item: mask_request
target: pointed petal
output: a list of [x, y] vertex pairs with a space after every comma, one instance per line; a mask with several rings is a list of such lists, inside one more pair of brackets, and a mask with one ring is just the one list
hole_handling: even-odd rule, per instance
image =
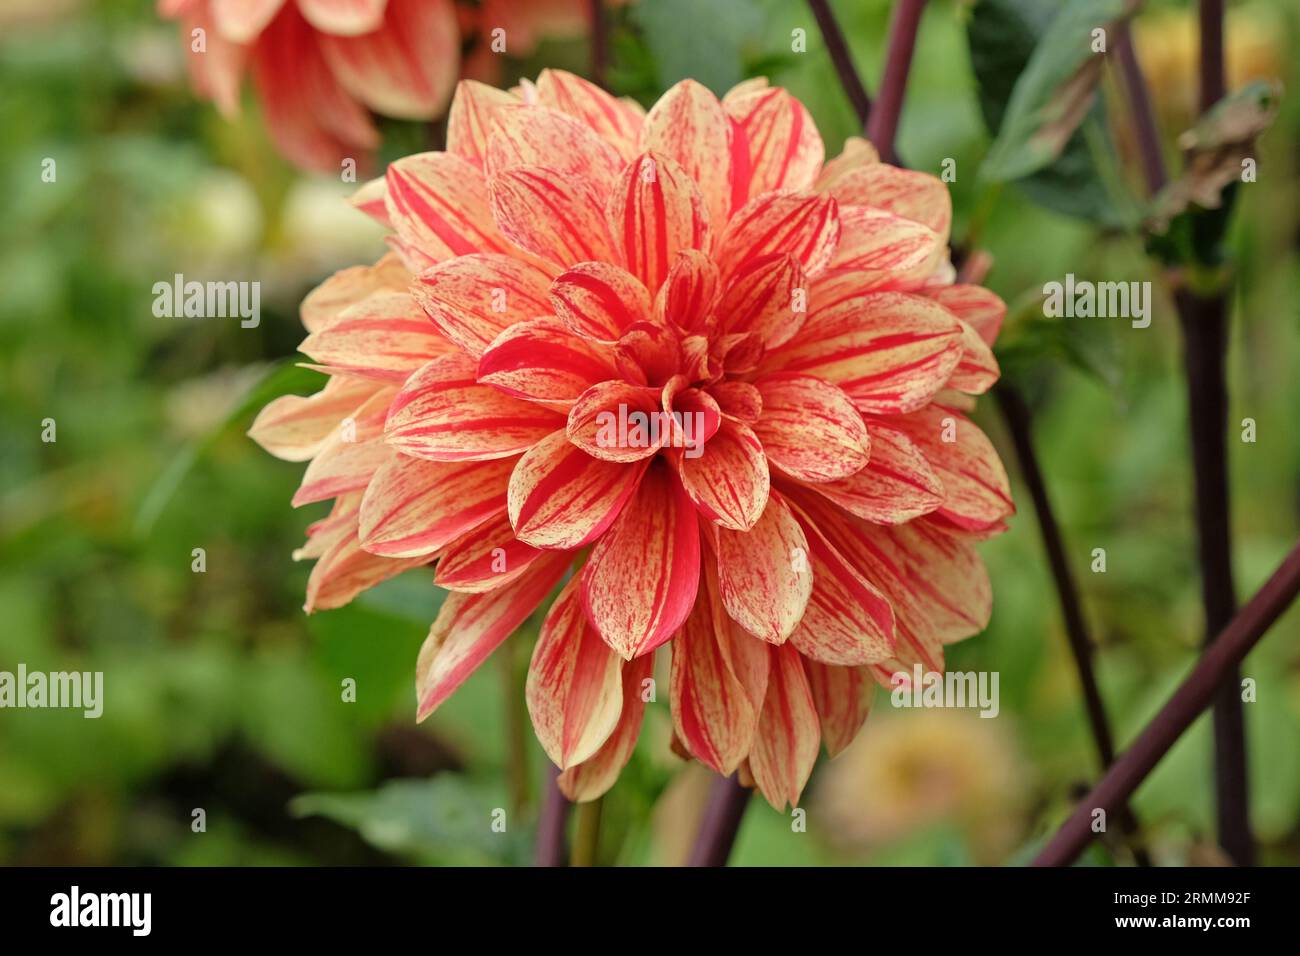
[[815, 583], [808, 559], [808, 543], [804, 532], [786, 504], [778, 495], [772, 495], [760, 520], [747, 533], [718, 529], [715, 537], [721, 598], [728, 615], [752, 635], [774, 644], [784, 643], [795, 630], [805, 613]]
[[318, 332], [339, 321], [344, 311], [378, 292], [406, 292], [412, 278], [396, 256], [388, 253], [373, 266], [355, 266], [335, 273], [306, 296], [300, 307], [301, 321], [308, 332]]
[[373, 383], [345, 377], [331, 377], [320, 392], [309, 396], [285, 395], [275, 399], [260, 411], [247, 434], [264, 449], [276, 457], [288, 461], [306, 461], [321, 450], [330, 436], [346, 418], [351, 417], [376, 389]]
[[452, 352], [454, 347], [428, 319], [420, 305], [407, 292], [379, 292], [343, 311], [338, 321], [321, 331], [313, 332], [299, 347], [300, 351], [322, 365], [357, 375], [384, 380], [402, 381], [432, 358]]
[[848, 173], [860, 167], [880, 162], [879, 154], [871, 143], [861, 137], [851, 136], [845, 142], [841, 153], [836, 157], [826, 162], [816, 181], [815, 189], [820, 192], [825, 192], [832, 188]]
[[[685, 79], [670, 88], [647, 113], [642, 133], [642, 149], [653, 151], [670, 160], [682, 169], [687, 177], [696, 183], [707, 213], [708, 221], [719, 225], [727, 221], [737, 190], [743, 190], [745, 183], [737, 181], [747, 163], [743, 139], [738, 139], [733, 130], [733, 124], [717, 99], [709, 90], [694, 80]], [[653, 290], [658, 285], [647, 283]]]
[[501, 233], [518, 248], [536, 255], [562, 270], [579, 262], [612, 259], [611, 244], [606, 231], [603, 212], [595, 195], [581, 180], [571, 180], [547, 168], [533, 165], [517, 165], [494, 177], [490, 189], [492, 214]]
[[872, 522], [884, 524], [900, 524], [938, 509], [943, 504], [944, 488], [925, 456], [905, 434], [873, 421], [870, 427], [872, 439], [870, 460], [865, 468], [844, 479], [809, 486], [852, 514]]
[[843, 205], [865, 206], [885, 211], [923, 225], [938, 234], [945, 244], [951, 226], [952, 204], [947, 186], [939, 179], [929, 174], [905, 169], [883, 163], [873, 163], [851, 170], [834, 182], [827, 191]]
[[564, 770], [557, 779], [560, 790], [570, 801], [583, 802], [594, 800], [609, 790], [632, 755], [640, 732], [645, 706], [645, 682], [651, 679], [653, 671], [653, 655], [647, 655], [622, 664], [623, 703], [618, 723], [614, 731], [594, 755], [582, 763]]
[[522, 453], [563, 424], [563, 417], [540, 405], [515, 398], [491, 386], [477, 383], [475, 362], [462, 353], [454, 352], [428, 362], [408, 379], [391, 404], [385, 427], [385, 441], [406, 455], [444, 462], [504, 458]]
[[630, 464], [596, 459], [571, 443], [562, 428], [539, 442], [520, 459], [510, 478], [508, 500], [509, 516], [518, 538], [534, 547], [552, 549], [576, 549], [595, 541], [613, 523], [636, 488], [646, 466], [645, 462]]
[[709, 333], [712, 320], [712, 310], [721, 284], [717, 267], [707, 254], [697, 249], [683, 249], [678, 251], [677, 256], [655, 298], [654, 313], [656, 324], [675, 329], [684, 335]]
[[536, 609], [563, 576], [571, 561], [570, 554], [553, 554], [539, 559], [517, 580], [507, 586], [481, 594], [450, 593], [444, 602], [420, 651], [416, 675], [417, 720], [424, 720]]
[[968, 394], [983, 394], [992, 387], [1000, 376], [1000, 368], [992, 350], [975, 328], [966, 322], [962, 322], [962, 355], [947, 383], [947, 387]]
[[761, 444], [752, 429], [738, 422], [724, 422], [715, 434], [705, 442], [699, 454], [683, 453], [678, 463], [679, 474], [687, 493], [705, 518], [724, 528], [746, 532], [758, 522], [767, 505], [770, 479], [766, 457]]
[[935, 513], [958, 527], [973, 531], [995, 527], [1015, 512], [1006, 473], [994, 447], [978, 426], [959, 412], [935, 404], [913, 413], [892, 418], [889, 424], [905, 432], [926, 457], [945, 490], [944, 503]]
[[700, 545], [694, 508], [667, 464], [655, 460], [645, 472], [636, 493], [607, 532], [597, 543], [583, 572], [584, 600], [588, 615], [610, 647], [626, 659], [645, 654], [667, 641], [688, 616], [695, 600], [700, 571]]
[[483, 174], [470, 163], [452, 153], [419, 153], [396, 161], [388, 167], [386, 202], [388, 215], [400, 239], [434, 262], [475, 253], [507, 253], [511, 249], [498, 232], [489, 207], [489, 190]]
[[780, 811], [788, 804], [796, 807], [815, 763], [820, 745], [820, 730], [815, 706], [799, 653], [790, 644], [768, 647], [771, 663], [765, 699], [754, 740], [748, 758], [749, 768], [756, 785], [770, 805]]
[[549, 318], [521, 322], [502, 332], [485, 351], [478, 364], [478, 380], [508, 394], [556, 407], [570, 405], [592, 385], [616, 377], [612, 353], [574, 335], [555, 320]]
[[490, 179], [515, 166], [544, 166], [573, 182], [582, 181], [599, 196], [608, 195], [625, 164], [616, 150], [587, 125], [563, 113], [543, 106], [526, 106], [521, 104], [498, 110], [494, 117], [493, 131], [489, 138], [485, 169]]
[[[376, 556], [363, 550], [353, 526], [324, 552], [316, 562], [309, 577], [304, 608], [307, 613], [345, 606], [358, 594], [398, 574], [424, 562], [424, 558], [393, 559]], [[355, 523], [355, 512], [351, 519]]]
[[506, 329], [518, 322], [549, 314], [551, 310], [548, 300], [549, 277], [537, 267], [505, 255], [493, 254], [461, 256], [439, 263], [421, 274], [412, 287], [412, 293], [436, 326], [453, 342], [475, 357], [479, 357], [491, 342]]
[[974, 327], [984, 342], [991, 347], [994, 343], [1006, 314], [1006, 305], [996, 294], [980, 286], [959, 284], [927, 290], [925, 294], [937, 301], [964, 322]]
[[539, 742], [551, 761], [564, 770], [591, 757], [605, 742], [618, 724], [623, 702], [622, 660], [611, 651], [587, 620], [581, 604], [580, 581], [576, 576], [568, 583], [549, 610], [533, 652], [526, 684], [526, 703]]
[[752, 199], [732, 217], [719, 243], [718, 260], [723, 275], [729, 277], [747, 260], [777, 253], [788, 253], [796, 259], [811, 278], [826, 268], [840, 238], [840, 219], [836, 203], [831, 197], [808, 194], [786, 193], [767, 193]]
[[827, 272], [848, 272], [859, 278], [864, 289], [909, 289], [917, 287], [936, 270], [947, 250], [943, 237], [926, 226], [894, 214], [861, 206], [840, 205], [839, 209], [840, 237], [828, 267]]
[[851, 743], [867, 718], [875, 686], [869, 667], [845, 667], [823, 664], [805, 657], [802, 662], [818, 716], [822, 740], [830, 757], [835, 757]]
[[518, 578], [531, 564], [545, 553], [517, 540], [507, 516], [500, 513], [462, 535], [447, 545], [438, 561], [434, 584], [449, 590], [476, 593], [496, 589]]
[[721, 605], [718, 583], [710, 561], [706, 561], [706, 574], [693, 611], [673, 641], [670, 691], [671, 711], [676, 734], [689, 753], [722, 775], [732, 774], [749, 752], [765, 695], [769, 660], [765, 644], [742, 631], [726, 614]]
[[448, 116], [447, 152], [463, 159], [479, 169], [483, 168], [495, 116], [504, 109], [522, 102], [517, 96], [484, 83], [464, 78], [457, 85]]
[[293, 507], [324, 500], [365, 487], [376, 470], [394, 454], [382, 441], [383, 415], [395, 392], [390, 388], [379, 388], [350, 416], [340, 421], [337, 427], [311, 461], [291, 502]]
[[648, 320], [651, 315], [651, 297], [644, 284], [634, 276], [618, 266], [603, 262], [582, 262], [567, 270], [556, 279], [550, 289], [550, 301], [555, 313], [571, 331], [578, 335], [601, 343], [612, 344], [632, 325]]
[[726, 333], [756, 333], [767, 348], [775, 348], [796, 337], [805, 320], [808, 288], [804, 272], [794, 257], [782, 252], [750, 259], [739, 267], [718, 308]]
[[763, 415], [753, 427], [769, 460], [788, 474], [807, 481], [829, 481], [849, 476], [866, 465], [869, 459], [870, 443], [866, 426], [844, 391], [824, 380], [807, 375], [782, 374], [765, 377], [754, 383], [762, 395]]
[[766, 356], [760, 367], [816, 376], [841, 387], [862, 412], [892, 415], [922, 407], [943, 387], [962, 356], [961, 327], [951, 314], [924, 297], [887, 292], [843, 299], [830, 307], [816, 307], [796, 340]]
[[656, 292], [669, 273], [680, 250], [707, 249], [710, 241], [710, 222], [700, 190], [684, 169], [666, 155], [646, 152], [626, 166], [614, 185], [606, 206], [608, 228], [616, 251], [631, 273], [641, 280], [647, 289]]
[[367, 487], [361, 506], [359, 526], [363, 547], [374, 554], [396, 557], [428, 555], [505, 509], [508, 476], [514, 463], [507, 459], [479, 462], [437, 462], [398, 455], [394, 456], [377, 471]]
[[543, 69], [537, 80], [538, 102], [582, 121], [614, 147], [624, 161], [630, 161], [635, 155], [644, 117], [627, 103], [612, 96], [594, 84], [563, 70]]
[[825, 157], [823, 142], [807, 109], [794, 97], [783, 89], [770, 87], [746, 92], [731, 91], [723, 101], [728, 115], [744, 130], [751, 170], [750, 195], [756, 195], [777, 190], [811, 190]]

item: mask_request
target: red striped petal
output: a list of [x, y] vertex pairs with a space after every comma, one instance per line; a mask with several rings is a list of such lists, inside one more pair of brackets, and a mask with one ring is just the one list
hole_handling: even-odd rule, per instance
[[437, 462], [397, 455], [380, 467], [368, 485], [361, 505], [359, 527], [363, 546], [371, 553], [394, 557], [429, 555], [505, 509], [507, 480], [514, 462], [506, 459], [481, 462]]
[[839, 242], [829, 263], [828, 272], [845, 272], [853, 274], [861, 283], [862, 289], [914, 289], [934, 273], [947, 251], [943, 237], [926, 226], [894, 214], [861, 206], [840, 205], [839, 210], [841, 229]]
[[964, 322], [974, 327], [986, 344], [993, 346], [1006, 314], [1006, 305], [996, 294], [980, 286], [958, 284], [926, 290], [925, 294], [937, 301]]
[[306, 296], [300, 307], [301, 321], [308, 332], [318, 332], [339, 321], [344, 311], [378, 292], [405, 292], [411, 282], [411, 276], [397, 256], [390, 253], [381, 258], [375, 265], [351, 267], [335, 273]]
[[729, 116], [744, 130], [751, 170], [750, 195], [756, 195], [777, 190], [810, 190], [826, 158], [823, 142], [807, 109], [794, 97], [783, 89], [771, 87], [743, 92], [732, 91], [724, 99], [723, 104]]
[[701, 192], [687, 172], [667, 155], [646, 152], [627, 166], [614, 185], [606, 207], [608, 227], [616, 251], [631, 273], [641, 280], [649, 291], [657, 292], [682, 250], [708, 248], [710, 240], [709, 219]]
[[551, 761], [564, 770], [593, 756], [617, 726], [623, 705], [622, 660], [613, 653], [587, 621], [581, 602], [580, 581], [576, 576], [568, 583], [549, 610], [533, 652], [526, 684], [526, 703], [539, 742]]
[[406, 455], [443, 462], [494, 459], [521, 454], [564, 423], [562, 416], [540, 405], [515, 398], [493, 387], [477, 383], [475, 362], [457, 351], [431, 361], [412, 374], [390, 405], [385, 428], [385, 441]]
[[543, 69], [537, 80], [538, 102], [582, 121], [614, 147], [625, 161], [629, 161], [635, 156], [644, 118], [639, 110], [625, 101], [616, 99], [596, 85], [564, 70]]
[[755, 526], [767, 506], [770, 480], [767, 462], [761, 443], [750, 428], [738, 422], [727, 421], [721, 424], [717, 432], [704, 443], [700, 454], [694, 458], [684, 452], [677, 462], [683, 486], [703, 516], [721, 527], [745, 532]]
[[947, 387], [969, 394], [982, 394], [990, 389], [1000, 377], [1000, 368], [992, 350], [975, 328], [966, 322], [962, 322], [962, 355], [947, 383]]
[[502, 588], [479, 594], [450, 593], [444, 602], [420, 651], [416, 674], [417, 720], [424, 720], [474, 672], [478, 667], [538, 606], [563, 576], [571, 561], [570, 554], [554, 554], [539, 559], [516, 581]]
[[835, 757], [851, 743], [867, 719], [875, 687], [870, 669], [865, 667], [845, 667], [823, 664], [805, 657], [802, 662], [819, 720], [822, 741], [830, 757]]
[[388, 167], [386, 205], [389, 218], [400, 239], [429, 260], [437, 262], [453, 257], [485, 252], [507, 253], [510, 248], [498, 232], [489, 207], [489, 190], [483, 174], [470, 163], [451, 153], [421, 153], [395, 161]]
[[434, 584], [449, 590], [476, 593], [496, 589], [518, 578], [531, 564], [545, 553], [517, 540], [507, 516], [500, 513], [447, 544], [438, 561]]
[[584, 262], [576, 265], [559, 276], [550, 287], [550, 301], [555, 313], [574, 334], [606, 344], [614, 343], [632, 325], [648, 320], [651, 316], [651, 296], [641, 281], [620, 267], [605, 262]]
[[377, 388], [373, 383], [346, 377], [336, 376], [329, 379], [322, 390], [310, 396], [284, 395], [272, 401], [260, 411], [247, 434], [264, 449], [276, 457], [288, 461], [302, 461], [310, 459], [322, 449], [329, 438], [345, 419], [352, 417]]
[[478, 367], [478, 381], [515, 396], [557, 407], [570, 405], [593, 384], [613, 378], [615, 373], [612, 353], [572, 334], [553, 319], [539, 319], [519, 323], [502, 332], [482, 355]]
[[622, 381], [608, 381], [590, 387], [578, 399], [569, 413], [566, 429], [570, 441], [591, 456], [611, 462], [633, 462], [648, 458], [673, 438], [671, 416], [661, 411], [659, 390]]
[[795, 477], [809, 481], [830, 481], [849, 476], [864, 467], [869, 459], [870, 443], [866, 426], [845, 392], [824, 380], [806, 375], [783, 374], [765, 377], [754, 383], [762, 395], [763, 412], [754, 429], [770, 462]]
[[[732, 122], [715, 96], [706, 88], [694, 80], [686, 79], [677, 83], [659, 99], [646, 116], [642, 134], [642, 149], [652, 151], [672, 161], [696, 184], [707, 213], [707, 221], [720, 226], [727, 221], [737, 195], [742, 196], [747, 180], [747, 156], [742, 136], [737, 138]], [[658, 284], [647, 283], [654, 290]]]
[[504, 109], [522, 102], [517, 96], [481, 82], [465, 79], [458, 82], [448, 115], [447, 152], [460, 157], [479, 169], [483, 168], [495, 116]]
[[594, 800], [609, 790], [632, 755], [640, 732], [646, 701], [645, 686], [653, 674], [653, 654], [622, 663], [623, 704], [618, 724], [604, 744], [591, 758], [562, 772], [557, 781], [561, 791], [570, 801], [583, 802]]
[[938, 509], [943, 504], [944, 488], [925, 456], [905, 434], [873, 421], [869, 429], [872, 437], [871, 456], [866, 467], [849, 477], [835, 481], [815, 484], [812, 488], [854, 515], [880, 524], [900, 524]]
[[720, 287], [720, 279], [716, 265], [708, 255], [698, 249], [681, 249], [678, 253], [655, 299], [654, 314], [658, 324], [677, 330], [682, 335], [702, 334], [707, 335], [712, 332], [714, 303]]
[[796, 806], [815, 764], [820, 744], [820, 729], [814, 702], [799, 653], [790, 644], [768, 647], [771, 663], [764, 704], [748, 759], [749, 770], [758, 788], [770, 805], [782, 812], [787, 804]]
[[580, 180], [571, 180], [545, 167], [519, 164], [494, 177], [490, 189], [492, 214], [501, 233], [519, 248], [536, 255], [563, 270], [579, 262], [595, 260], [609, 261], [613, 258], [600, 204], [593, 191]]
[[792, 193], [769, 193], [755, 197], [733, 215], [719, 243], [718, 260], [723, 276], [731, 276], [746, 260], [778, 253], [788, 253], [796, 259], [811, 278], [826, 268], [840, 238], [840, 218], [835, 200], [827, 196]]
[[400, 382], [431, 359], [455, 350], [453, 344], [442, 336], [413, 297], [404, 292], [379, 292], [344, 310], [337, 321], [327, 328], [309, 335], [298, 348], [318, 363], [356, 375]]
[[900, 168], [892, 165], [878, 162], [861, 166], [845, 173], [826, 190], [843, 205], [865, 206], [884, 211], [924, 225], [939, 235], [945, 243], [951, 226], [952, 204], [947, 186], [939, 179], [929, 174]]
[[550, 313], [548, 294], [550, 278], [537, 267], [503, 254], [462, 256], [439, 263], [421, 274], [412, 287], [412, 293], [436, 326], [453, 342], [477, 358], [503, 331], [516, 323]]
[[749, 633], [773, 644], [784, 643], [794, 631], [803, 617], [814, 587], [806, 536], [785, 502], [778, 495], [771, 495], [762, 517], [747, 533], [719, 529], [714, 536], [721, 596], [726, 612]]
[[804, 272], [794, 257], [783, 252], [750, 259], [739, 267], [718, 307], [725, 333], [755, 333], [766, 347], [775, 348], [796, 337], [806, 318], [808, 287]]
[[625, 164], [616, 150], [588, 126], [564, 113], [541, 106], [520, 104], [499, 109], [494, 116], [494, 130], [490, 136], [485, 169], [490, 179], [515, 166], [538, 166], [547, 168], [574, 182], [582, 181], [600, 197], [608, 194]]
[[519, 460], [509, 481], [508, 507], [511, 523], [519, 539], [535, 547], [551, 549], [576, 549], [594, 541], [613, 523], [638, 485], [646, 463], [628, 464], [597, 459], [572, 444], [562, 428], [538, 443]]
[[688, 616], [695, 600], [700, 571], [700, 546], [694, 508], [669, 467], [663, 461], [653, 461], [646, 471], [636, 493], [604, 536], [598, 541], [583, 572], [584, 601], [589, 617], [609, 646], [626, 659], [645, 654], [667, 641]]

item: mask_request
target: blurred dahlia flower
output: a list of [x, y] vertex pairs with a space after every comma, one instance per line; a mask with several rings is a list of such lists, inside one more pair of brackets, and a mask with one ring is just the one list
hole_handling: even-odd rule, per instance
[[[505, 31], [506, 48], [515, 57], [528, 54], [543, 34], [573, 35], [585, 29], [583, 0], [489, 0], [476, 7], [459, 7], [451, 0], [157, 0], [160, 15], [181, 21], [194, 88], [227, 115], [237, 113], [244, 70], [251, 70], [270, 133], [278, 149], [293, 162], [306, 168], [336, 173], [343, 158], [364, 159], [380, 142], [368, 111], [404, 119], [431, 119], [443, 113], [461, 70], [462, 37], [488, 34], [497, 27]], [[466, 68], [477, 78], [492, 79], [498, 57], [481, 41]], [[197, 29], [203, 30], [201, 46], [194, 36]]]
[[537, 734], [571, 799], [592, 799], [609, 788], [636, 745], [656, 649], [673, 644], [669, 695], [677, 747], [722, 774], [739, 771], [775, 806], [797, 802], [823, 742], [832, 756], [848, 745], [865, 719], [872, 685], [916, 664], [942, 671], [944, 645], [982, 630], [990, 612], [990, 582], [972, 543], [1001, 530], [1012, 511], [1004, 470], [989, 440], [961, 411], [999, 375], [990, 347], [1005, 308], [989, 291], [955, 283], [946, 253], [951, 201], [939, 179], [885, 165], [862, 139], [829, 163], [810, 115], [792, 95], [756, 79], [719, 99], [692, 80], [674, 85], [648, 113], [570, 74], [547, 70], [512, 94], [463, 80], [451, 107], [447, 151], [405, 157], [360, 191], [355, 204], [391, 228], [389, 256], [334, 275], [303, 302], [304, 351], [331, 379], [318, 395], [280, 397], [256, 419], [250, 434], [277, 457], [310, 462], [293, 504], [335, 500], [297, 556], [315, 558], [306, 609], [331, 608], [404, 569], [436, 562], [435, 582], [450, 591], [417, 661], [418, 718], [429, 716], [558, 586], [535, 648], [525, 695]]

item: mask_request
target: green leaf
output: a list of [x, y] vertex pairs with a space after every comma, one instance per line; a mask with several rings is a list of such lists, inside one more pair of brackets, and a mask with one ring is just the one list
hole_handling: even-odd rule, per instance
[[[354, 829], [374, 847], [430, 865], [524, 864], [531, 841], [530, 830], [508, 816], [501, 798], [457, 775], [441, 774], [425, 780], [394, 780], [373, 791], [353, 793], [309, 793], [292, 800], [289, 811], [297, 817], [320, 815]], [[504, 821], [504, 833], [493, 828], [494, 818]]]
[[756, 0], [716, 0], [706, 5], [696, 0], [657, 0], [633, 6], [632, 15], [657, 63], [660, 85], [665, 88], [684, 78], [693, 78], [719, 95], [745, 78], [747, 60], [764, 39], [765, 17]]
[[[1102, 60], [1090, 51], [1091, 29], [1106, 22], [1105, 9], [1124, 6], [1125, 0], [1076, 0], [1058, 14], [1059, 5], [1051, 0], [977, 0], [966, 28], [982, 115], [995, 140], [980, 175], [993, 180], [1015, 179], [1019, 188], [1035, 203], [1063, 214], [1112, 226], [1132, 226], [1137, 214], [1119, 179], [1113, 146], [1107, 133], [1105, 104], [1087, 88], [1082, 111], [1076, 101], [1074, 115], [1056, 118], [1055, 138], [1034, 138], [1050, 116], [1055, 84], [1069, 79], [1065, 64], [1079, 65]], [[1059, 121], [1064, 118], [1075, 124], [1063, 133]]]

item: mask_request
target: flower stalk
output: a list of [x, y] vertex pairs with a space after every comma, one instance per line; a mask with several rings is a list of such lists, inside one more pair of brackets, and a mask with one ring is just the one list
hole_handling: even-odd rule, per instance
[[827, 0], [808, 0], [809, 6], [817, 23], [832, 62], [846, 94], [865, 133], [872, 110], [872, 102], [855, 68], [844, 36], [829, 7]]
[[591, 867], [597, 865], [603, 797], [578, 805], [576, 817], [576, 830], [574, 839], [571, 866], [576, 867]]
[[535, 852], [535, 865], [542, 867], [564, 867], [566, 856], [565, 838], [570, 804], [558, 787], [559, 770], [548, 761], [546, 765], [546, 779], [538, 822]]
[[718, 867], [725, 866], [749, 801], [750, 791], [739, 783], [736, 774], [728, 777], [718, 776], [714, 782], [698, 836], [687, 863], [690, 867]]
[[895, 6], [891, 25], [883, 77], [875, 108], [867, 124], [867, 137], [886, 161], [897, 164], [898, 160], [894, 148], [894, 143], [921, 17], [926, 0], [900, 0]]

